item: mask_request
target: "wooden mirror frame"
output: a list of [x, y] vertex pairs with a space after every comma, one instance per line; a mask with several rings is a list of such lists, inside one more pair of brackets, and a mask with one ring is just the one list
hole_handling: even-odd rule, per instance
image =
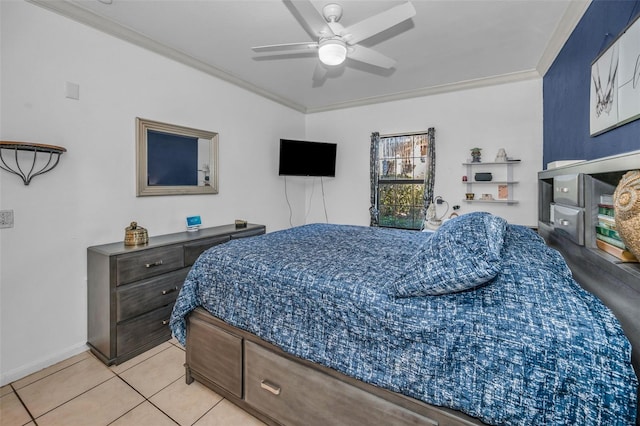
[[[137, 169], [137, 196], [176, 195], [205, 194], [218, 194], [218, 133], [201, 130], [149, 120], [137, 117], [136, 121]], [[202, 185], [198, 177], [198, 185], [150, 185], [148, 181], [149, 168], [148, 163], [148, 135], [150, 130], [168, 135], [174, 135], [178, 138], [188, 137], [208, 141], [209, 145], [209, 153], [208, 157], [209, 173], [208, 185], [205, 178]], [[200, 158], [198, 158], [197, 172], [205, 172], [201, 169]]]

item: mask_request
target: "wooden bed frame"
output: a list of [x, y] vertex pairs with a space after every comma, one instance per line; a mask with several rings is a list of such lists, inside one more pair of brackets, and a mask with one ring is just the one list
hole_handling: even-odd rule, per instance
[[[186, 383], [197, 380], [270, 425], [325, 425], [329, 424], [352, 425], [480, 425], [485, 423], [460, 412], [430, 405], [414, 399], [361, 382], [325, 367], [293, 356], [249, 333], [231, 326], [211, 315], [202, 308], [197, 308], [187, 319], [186, 365]], [[619, 179], [620, 173], [608, 173], [635, 167], [621, 167], [631, 164], [640, 165], [640, 151], [611, 162], [599, 163], [595, 169], [588, 162], [579, 167], [570, 167], [540, 173], [540, 213], [539, 232], [549, 244], [561, 252], [581, 286], [601, 299], [616, 315], [633, 347], [632, 360], [636, 373], [640, 376], [640, 264], [621, 265], [611, 256], [594, 248], [593, 231], [585, 228], [586, 243], [580, 246], [557, 232], [546, 216], [551, 198], [548, 184], [557, 173], [574, 173], [585, 174], [587, 191], [602, 184], [587, 180], [593, 176], [605, 179]], [[587, 196], [587, 206], [582, 207], [587, 218], [591, 212]], [[640, 414], [635, 424], [640, 426]]]

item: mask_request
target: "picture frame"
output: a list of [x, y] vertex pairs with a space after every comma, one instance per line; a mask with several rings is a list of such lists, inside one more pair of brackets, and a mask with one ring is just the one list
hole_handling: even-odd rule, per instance
[[640, 17], [637, 17], [593, 62], [591, 68], [590, 97], [590, 135], [595, 136], [640, 118]]
[[502, 185], [498, 185], [498, 199], [501, 200], [507, 200], [509, 197], [509, 189], [508, 185], [504, 184], [500, 184]]
[[218, 133], [136, 117], [136, 123], [137, 183], [136, 188], [137, 196], [218, 194]]

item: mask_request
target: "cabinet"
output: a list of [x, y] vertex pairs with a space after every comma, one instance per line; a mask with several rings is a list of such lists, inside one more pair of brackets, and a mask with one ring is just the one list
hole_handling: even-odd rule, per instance
[[107, 365], [121, 363], [169, 339], [171, 334], [168, 324], [174, 302], [191, 267], [200, 254], [210, 247], [232, 240], [266, 233], [264, 225], [248, 224], [246, 228], [235, 228], [235, 224], [202, 229], [195, 232], [182, 232], [149, 238], [148, 244], [137, 246], [125, 246], [123, 242], [92, 246], [87, 249], [88, 333], [88, 344], [93, 353]]
[[[515, 204], [519, 202], [514, 199], [514, 187], [518, 182], [513, 179], [513, 166], [519, 164], [519, 161], [508, 161], [504, 162], [468, 162], [463, 164], [466, 168], [466, 174], [467, 180], [462, 182], [466, 187], [466, 192], [475, 194], [473, 199], [464, 199], [463, 201], [469, 203], [492, 203]], [[479, 181], [475, 180], [476, 173], [490, 173], [494, 176], [491, 181]], [[481, 194], [489, 194], [493, 197], [490, 199], [482, 199]], [[506, 190], [506, 195], [500, 194]], [[498, 180], [493, 180], [497, 177]]]
[[[538, 173], [539, 196], [538, 226], [544, 236], [557, 235], [567, 239], [589, 251], [593, 251], [600, 257], [616, 262], [613, 257], [599, 250], [596, 244], [596, 233], [595, 228], [598, 223], [598, 205], [602, 196], [606, 194], [612, 194], [623, 175], [630, 170], [638, 169], [640, 165], [640, 151], [594, 160], [542, 171]], [[639, 270], [636, 264], [621, 264], [620, 268], [632, 271]]]

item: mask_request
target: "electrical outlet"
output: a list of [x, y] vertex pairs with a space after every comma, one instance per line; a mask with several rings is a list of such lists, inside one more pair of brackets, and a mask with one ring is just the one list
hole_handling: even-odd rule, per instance
[[0, 210], [0, 228], [12, 228], [14, 224], [14, 214], [13, 210]]

